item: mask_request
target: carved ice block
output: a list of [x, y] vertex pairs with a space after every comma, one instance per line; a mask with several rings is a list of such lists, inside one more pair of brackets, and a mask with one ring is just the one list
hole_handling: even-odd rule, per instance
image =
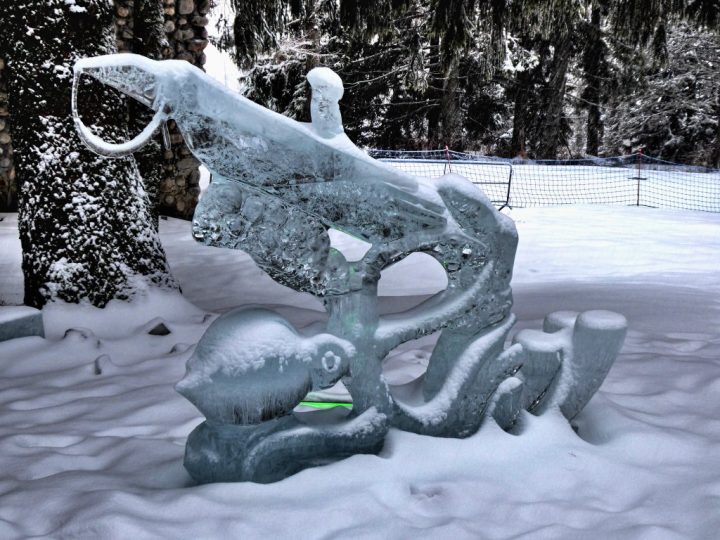
[[572, 339], [572, 358], [561, 382], [562, 391], [557, 399], [559, 406], [566, 418], [571, 419], [578, 414], [600, 387], [620, 351], [627, 332], [627, 320], [621, 315], [613, 312], [600, 310], [582, 312], [575, 322]]
[[0, 341], [3, 341], [20, 337], [35, 336], [44, 337], [44, 328], [42, 316], [42, 312], [34, 308], [26, 306], [2, 306], [0, 309]]
[[[505, 342], [514, 323], [510, 283], [518, 237], [513, 221], [499, 212], [478, 188], [456, 173], [433, 179], [416, 177], [374, 160], [354, 145], [344, 134], [338, 102], [344, 93], [341, 79], [328, 68], [319, 67], [307, 74], [312, 91], [310, 124], [300, 123], [266, 109], [225, 88], [185, 61], [154, 61], [128, 54], [78, 60], [74, 71], [73, 112], [79, 136], [92, 150], [109, 157], [120, 157], [139, 149], [165, 121], [173, 118], [193, 155], [213, 172], [213, 180], [196, 209], [192, 226], [193, 237], [207, 245], [245, 250], [272, 279], [295, 290], [312, 294], [323, 301], [328, 317], [324, 330], [302, 335], [283, 318], [266, 310], [240, 310], [223, 315], [209, 327], [188, 363], [186, 377], [176, 386], [207, 418], [187, 439], [185, 467], [198, 482], [231, 480], [276, 481], [302, 469], [361, 453], [378, 452], [390, 425], [431, 436], [466, 437], [478, 431], [488, 414], [502, 427], [511, 428], [524, 408], [536, 413], [557, 406], [571, 419], [597, 390], [622, 344], [626, 326], [623, 317], [609, 312], [557, 313], [546, 318], [544, 332], [524, 330], [508, 348]], [[90, 131], [77, 114], [80, 75], [87, 74], [150, 106], [156, 113], [150, 125], [133, 140], [123, 144], [108, 144]], [[446, 270], [448, 288], [408, 311], [380, 317], [376, 289], [382, 271], [416, 251], [430, 255]], [[425, 376], [400, 388], [391, 388], [383, 376], [383, 361], [398, 345], [436, 332], [440, 333]], [[349, 390], [354, 404], [348, 416], [299, 414], [292, 410], [309, 390], [325, 387], [340, 379]], [[349, 261], [330, 245], [328, 230], [333, 227], [372, 244], [360, 261]]]
[[349, 359], [356, 352], [351, 344], [330, 334], [317, 334], [309, 338], [300, 337], [288, 322], [276, 313], [261, 309], [238, 309], [222, 315], [212, 323], [201, 339], [188, 362], [186, 375], [176, 386], [176, 390], [192, 402], [212, 424], [256, 424], [266, 420], [290, 414], [300, 401], [311, 391], [330, 387], [347, 373]]
[[324, 137], [332, 137], [339, 134], [344, 133], [339, 105], [339, 101], [342, 97], [344, 92], [342, 80], [335, 72], [325, 67], [318, 67], [311, 70], [307, 75], [307, 79], [312, 88], [311, 111], [312, 124], [316, 132]]
[[525, 330], [516, 335], [515, 341], [523, 346], [529, 357], [527, 367], [523, 367], [522, 373], [527, 379], [526, 386], [528, 390], [526, 405], [529, 410], [540, 413], [551, 407], [558, 407], [566, 418], [571, 419], [575, 417], [599, 388], [610, 369], [621, 348], [627, 329], [627, 321], [622, 315], [608, 311], [596, 310], [579, 313], [566, 311], [552, 313], [546, 317], [543, 326], [544, 332]]

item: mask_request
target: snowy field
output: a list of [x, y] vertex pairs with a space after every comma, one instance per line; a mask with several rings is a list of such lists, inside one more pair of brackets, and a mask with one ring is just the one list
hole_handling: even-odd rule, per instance
[[[496, 161], [487, 163], [454, 161], [450, 164], [452, 172], [464, 175], [483, 189], [494, 202], [504, 202], [507, 198], [508, 182], [510, 182], [510, 206], [515, 207], [549, 206], [561, 204], [615, 204], [624, 206], [637, 204], [639, 199], [640, 205], [659, 208], [670, 208], [720, 212], [720, 171], [710, 172], [691, 172], [683, 170], [654, 170], [644, 164], [641, 169], [619, 167], [501, 163]], [[419, 176], [437, 177], [447, 172], [447, 165], [444, 161], [422, 160], [386, 160], [396, 167]]]
[[[195, 245], [187, 221], [161, 221], [163, 242], [186, 297], [158, 293], [132, 305], [116, 304], [105, 310], [57, 305], [44, 309], [47, 339], [25, 338], [0, 344], [0, 538], [219, 538], [366, 538], [716, 539], [720, 522], [720, 214], [627, 207], [563, 207], [512, 210], [521, 236], [513, 285], [520, 328], [539, 325], [544, 314], [553, 310], [603, 308], [625, 313], [631, 326], [623, 351], [601, 389], [577, 420], [578, 434], [558, 415], [524, 416], [517, 434], [502, 433], [490, 420], [475, 436], [464, 440], [439, 439], [392, 431], [380, 456], [357, 456], [329, 466], [307, 470], [274, 485], [228, 484], [194, 486], [181, 465], [186, 436], [202, 420], [193, 406], [173, 391], [173, 384], [182, 377], [186, 360], [214, 314], [244, 303], [274, 306], [300, 327], [323, 318], [319, 302], [273, 283], [242, 253]], [[430, 259], [415, 255], [382, 276], [383, 308], [389, 312], [411, 305], [443, 286], [442, 273]], [[14, 214], [0, 222], [0, 301], [21, 302], [20, 253]], [[432, 343], [426, 339], [406, 348], [391, 359], [387, 375], [397, 380], [418, 375]], [[159, 318], [173, 331], [165, 337], [146, 334]], [[344, 238], [337, 238], [340, 249], [354, 249]]]

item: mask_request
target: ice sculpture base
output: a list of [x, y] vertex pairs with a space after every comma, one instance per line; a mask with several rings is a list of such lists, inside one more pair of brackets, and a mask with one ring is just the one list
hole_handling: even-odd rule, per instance
[[353, 419], [339, 421], [333, 411], [321, 411], [302, 414], [314, 416], [311, 423], [305, 423], [290, 415], [253, 425], [220, 425], [203, 422], [188, 437], [183, 465], [197, 483], [247, 481], [267, 483], [281, 480], [306, 468], [327, 464], [357, 454], [377, 454], [382, 448], [387, 431], [387, 417], [371, 409]]

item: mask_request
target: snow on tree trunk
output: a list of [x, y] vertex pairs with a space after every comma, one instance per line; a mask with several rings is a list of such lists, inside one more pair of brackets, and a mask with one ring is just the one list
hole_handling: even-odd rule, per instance
[[[112, 0], [18, 0], [5, 7], [0, 39], [0, 45], [11, 44], [7, 60], [11, 108], [15, 113], [13, 141], [15, 148], [20, 187], [19, 223], [25, 280], [25, 304], [39, 306], [56, 299], [72, 302], [88, 301], [98, 307], [114, 298], [126, 299], [150, 284], [175, 288], [156, 229], [152, 223], [148, 200], [134, 159], [108, 160], [91, 153], [77, 138], [70, 112], [72, 66], [78, 58], [115, 52]], [[108, 89], [85, 80], [81, 90], [81, 115], [87, 124], [105, 139], [118, 141], [128, 138], [126, 104]]]

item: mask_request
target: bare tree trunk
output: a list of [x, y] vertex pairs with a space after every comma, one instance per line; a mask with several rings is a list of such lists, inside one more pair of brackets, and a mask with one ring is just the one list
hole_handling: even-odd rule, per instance
[[513, 128], [510, 152], [512, 157], [516, 157], [527, 158], [526, 143], [527, 131], [526, 133], [527, 121], [528, 94], [529, 76], [526, 71], [521, 71], [516, 77], [516, 84], [513, 119]]
[[715, 106], [716, 120], [717, 122], [716, 127], [714, 148], [710, 157], [708, 165], [716, 168], [720, 167], [720, 89], [716, 90]]
[[557, 157], [559, 147], [565, 143], [562, 132], [562, 126], [564, 115], [565, 92], [566, 88], [566, 75], [571, 57], [572, 47], [572, 37], [568, 35], [563, 37], [555, 49], [550, 80], [545, 89], [543, 102], [544, 106], [544, 124], [535, 132], [539, 137], [537, 144], [537, 157], [543, 159], [552, 159]]
[[457, 55], [453, 55], [448, 64], [443, 83], [443, 91], [441, 101], [440, 119], [441, 127], [441, 139], [442, 146], [446, 145], [455, 150], [463, 150], [463, 144], [462, 125], [460, 117], [461, 112], [459, 104], [459, 59]]
[[[317, 54], [306, 54], [305, 65], [305, 74], [309, 73], [313, 68], [317, 67], [320, 63], [317, 55], [321, 52], [321, 44], [320, 40], [321, 36], [317, 14], [315, 7], [315, 0], [306, 0], [305, 11], [305, 33], [308, 40], [312, 42], [312, 52]], [[307, 80], [303, 80], [302, 84], [306, 87], [306, 97], [303, 109], [303, 120], [309, 120], [311, 116], [311, 89]]]
[[5, 48], [3, 45], [0, 49], [4, 53], [0, 54], [0, 211], [15, 211], [17, 208], [17, 192], [15, 178], [15, 171], [13, 161], [13, 152], [12, 148], [10, 112], [8, 106], [8, 89], [6, 83]]
[[443, 93], [440, 89], [443, 85], [443, 75], [439, 67], [441, 63], [439, 59], [439, 38], [433, 35], [430, 39], [430, 51], [433, 56], [430, 65], [430, 79], [431, 83], [428, 92], [429, 99], [436, 100], [437, 105], [433, 106], [428, 112], [427, 117], [427, 144], [430, 149], [435, 149], [439, 147], [442, 139], [441, 120], [441, 108], [439, 104], [442, 100]]
[[601, 66], [603, 62], [604, 48], [602, 41], [601, 26], [601, 10], [596, 5], [592, 12], [588, 38], [588, 43], [583, 60], [583, 69], [587, 86], [582, 94], [587, 103], [586, 154], [594, 156], [598, 155], [603, 133], [603, 127], [600, 107], [601, 93], [600, 86]]
[[599, 154], [600, 144], [604, 130], [604, 127], [602, 122], [600, 109], [596, 104], [588, 105], [588, 112], [586, 136], [586, 155], [596, 156]]

